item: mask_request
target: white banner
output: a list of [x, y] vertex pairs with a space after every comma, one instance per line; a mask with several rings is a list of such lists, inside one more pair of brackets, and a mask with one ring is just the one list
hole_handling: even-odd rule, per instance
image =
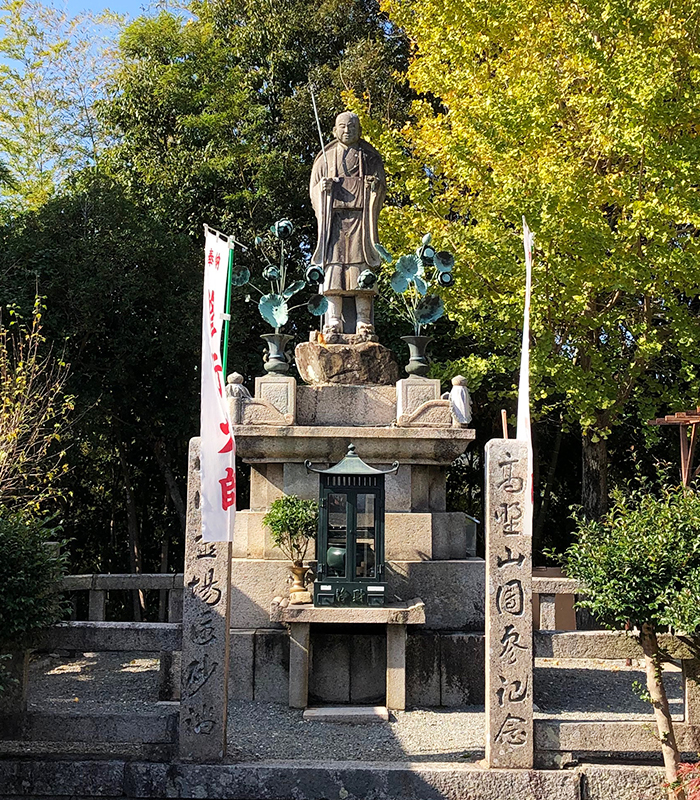
[[203, 306], [200, 433], [201, 439], [201, 490], [200, 494], [203, 541], [233, 541], [236, 501], [235, 446], [229, 418], [220, 346], [227, 287], [229, 248], [228, 240], [205, 225], [205, 260]]
[[530, 401], [530, 361], [529, 357], [530, 317], [532, 272], [532, 250], [534, 242], [534, 236], [530, 230], [523, 215], [523, 238], [526, 268], [526, 284], [523, 323], [523, 330], [519, 382], [517, 417], [516, 440], [527, 441], [529, 466], [528, 473], [528, 488], [526, 492], [526, 497], [529, 501], [529, 507], [526, 511], [526, 515], [531, 521], [533, 512], [534, 491], [533, 480], [533, 456], [531, 432]]

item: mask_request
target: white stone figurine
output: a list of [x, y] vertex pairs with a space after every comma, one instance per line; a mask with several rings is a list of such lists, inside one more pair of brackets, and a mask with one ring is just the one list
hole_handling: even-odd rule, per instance
[[466, 379], [459, 374], [452, 379], [452, 388], [449, 394], [450, 408], [454, 423], [459, 426], [466, 426], [472, 421], [472, 405]]
[[244, 399], [251, 399], [251, 395], [248, 389], [243, 384], [244, 378], [240, 373], [234, 372], [227, 377], [227, 383], [226, 392], [227, 396]]

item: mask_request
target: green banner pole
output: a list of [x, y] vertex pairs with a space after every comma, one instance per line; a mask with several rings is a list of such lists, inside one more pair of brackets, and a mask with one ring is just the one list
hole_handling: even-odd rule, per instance
[[228, 344], [230, 315], [231, 291], [231, 279], [234, 260], [234, 249], [230, 240], [229, 242], [229, 254], [228, 261], [227, 284], [223, 333], [224, 338], [223, 343], [222, 356], [224, 381], [226, 381], [227, 375]]

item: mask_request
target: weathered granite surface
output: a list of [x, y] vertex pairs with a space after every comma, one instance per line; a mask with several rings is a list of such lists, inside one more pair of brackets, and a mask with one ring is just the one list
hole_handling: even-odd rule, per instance
[[223, 759], [226, 749], [226, 736], [229, 656], [231, 553], [230, 542], [206, 542], [202, 539], [200, 502], [199, 439], [193, 439], [190, 444], [189, 456], [182, 634], [182, 659], [179, 752], [181, 760], [214, 761]]
[[365, 427], [370, 426], [387, 426], [396, 420], [396, 390], [394, 386], [386, 385], [352, 385], [334, 384], [322, 386], [305, 386], [301, 385], [297, 387], [297, 424], [312, 426], [336, 425]]
[[475, 437], [475, 430], [466, 428], [436, 429], [385, 427], [297, 426], [280, 427], [257, 425], [242, 425], [235, 428], [237, 456], [248, 463], [291, 462], [303, 463], [307, 459], [316, 464], [335, 464], [343, 458], [350, 444], [354, 444], [365, 463], [374, 464], [397, 460], [402, 464], [418, 464], [448, 466], [459, 456], [463, 454]]
[[486, 762], [490, 767], [529, 768], [533, 766], [534, 741], [533, 728], [533, 651], [532, 628], [532, 517], [528, 510], [527, 497], [530, 471], [527, 443], [513, 440], [493, 439], [486, 444], [486, 500], [484, 513], [486, 524]]
[[305, 342], [298, 345], [295, 350], [296, 365], [304, 382], [311, 385], [339, 384], [352, 385], [394, 385], [399, 377], [399, 367], [392, 351], [377, 342], [366, 342], [352, 345], [340, 344], [318, 344], [314, 342]]

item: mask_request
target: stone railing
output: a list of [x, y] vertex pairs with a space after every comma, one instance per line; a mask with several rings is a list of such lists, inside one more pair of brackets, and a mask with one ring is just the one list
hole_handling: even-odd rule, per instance
[[[643, 659], [642, 649], [636, 637], [627, 631], [556, 631], [554, 619], [555, 595], [578, 594], [581, 588], [576, 581], [564, 578], [533, 577], [532, 583], [533, 591], [540, 594], [540, 630], [534, 633], [534, 654], [536, 658], [577, 659]], [[569, 759], [572, 753], [658, 752], [659, 744], [654, 725], [648, 722], [560, 721], [535, 719], [535, 749], [541, 762], [555, 762]], [[680, 751], [696, 753], [700, 748], [700, 660], [696, 651], [680, 638], [663, 635], [659, 637], [660, 646], [668, 656], [681, 662], [684, 698], [684, 720], [673, 724]]]
[[157, 573], [139, 573], [137, 574], [87, 574], [66, 576], [61, 583], [61, 591], [73, 593], [88, 591], [89, 595], [88, 606], [88, 621], [105, 622], [107, 594], [111, 591], [144, 591], [155, 590], [167, 593], [167, 622], [181, 622], [182, 613], [183, 574]]
[[[67, 576], [61, 587], [66, 592], [89, 591], [91, 595], [89, 604], [91, 620], [62, 623], [42, 632], [33, 645], [36, 652], [63, 650], [79, 652], [159, 652], [161, 661], [159, 700], [179, 699], [179, 673], [173, 666], [173, 654], [182, 649], [182, 614], [182, 575], [95, 575]], [[17, 739], [62, 742], [104, 742], [141, 743], [154, 755], [174, 754], [177, 740], [177, 709], [164, 703], [156, 712], [131, 715], [110, 714], [106, 723], [104, 715], [89, 714], [27, 713], [21, 697], [17, 697], [15, 707], [0, 709], [0, 739]], [[534, 723], [534, 746], [537, 764], [550, 766], [565, 763], [577, 754], [658, 752], [658, 742], [653, 724], [649, 722], [558, 720], [535, 718]], [[558, 594], [575, 594], [580, 590], [575, 581], [562, 578], [532, 577], [532, 591], [540, 594], [540, 630], [532, 634], [535, 658], [580, 659], [641, 659], [643, 655], [636, 638], [628, 632], [602, 631], [557, 631], [553, 629], [554, 596]], [[674, 724], [680, 750], [687, 752], [700, 751], [700, 662], [695, 651], [680, 638], [661, 636], [660, 643], [669, 656], [681, 662], [684, 686], [685, 719]], [[136, 589], [168, 591], [169, 623], [104, 622], [106, 592]], [[16, 675], [26, 678], [27, 656], [18, 661]]]

